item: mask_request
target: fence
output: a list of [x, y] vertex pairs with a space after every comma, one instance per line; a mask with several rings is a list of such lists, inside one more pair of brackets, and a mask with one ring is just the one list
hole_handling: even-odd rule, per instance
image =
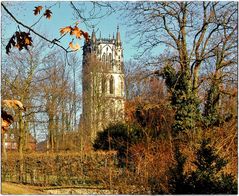
[[98, 184], [106, 186], [110, 186], [113, 177], [117, 176], [119, 170], [116, 165], [117, 163], [116, 153], [92, 153], [87, 155], [83, 155], [80, 153], [76, 153], [68, 152], [70, 153], [58, 154], [34, 153], [25, 155], [22, 162], [23, 166], [23, 172], [20, 173], [20, 159], [18, 155], [13, 153], [8, 155], [8, 159], [2, 161], [2, 181], [18, 182], [22, 180], [21, 182], [30, 184], [35, 185], [47, 186], [60, 185], [73, 185], [92, 184], [96, 185]]

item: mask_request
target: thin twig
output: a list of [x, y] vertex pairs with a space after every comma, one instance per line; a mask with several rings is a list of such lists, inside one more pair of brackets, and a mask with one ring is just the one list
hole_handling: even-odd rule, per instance
[[20, 25], [24, 27], [35, 34], [36, 35], [43, 39], [44, 40], [52, 44], [56, 45], [62, 49], [67, 53], [71, 52], [73, 51], [69, 51], [66, 49], [61, 45], [56, 42], [57, 41], [56, 39], [50, 40], [45, 37], [42, 35], [38, 33], [30, 27], [24, 24], [14, 17], [14, 15], [7, 9], [3, 3], [1, 4], [4, 9], [12, 18], [12, 19]]

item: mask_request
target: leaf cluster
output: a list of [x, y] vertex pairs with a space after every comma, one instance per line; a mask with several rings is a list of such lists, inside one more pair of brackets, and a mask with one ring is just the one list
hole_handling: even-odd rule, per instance
[[[43, 15], [44, 16], [48, 19], [51, 19], [52, 13], [50, 9], [46, 9]], [[34, 8], [36, 9], [32, 10], [34, 11], [34, 15], [36, 15], [40, 14], [40, 10], [41, 11], [43, 7], [42, 6], [38, 6]]]
[[[6, 53], [9, 54], [11, 47], [16, 47], [20, 49], [18, 50], [22, 50], [24, 47], [27, 51], [28, 50], [27, 46], [32, 46], [32, 40], [30, 36], [30, 32], [32, 32], [44, 40], [54, 45], [56, 45], [63, 49], [66, 53], [75, 51], [79, 49], [80, 47], [78, 43], [74, 45], [73, 40], [69, 44], [69, 46], [67, 49], [59, 44], [61, 38], [68, 33], [70, 33], [70, 35], [75, 35], [77, 39], [79, 39], [83, 36], [88, 43], [90, 38], [88, 33], [82, 30], [77, 27], [78, 22], [74, 27], [68, 26], [60, 29], [61, 37], [57, 39], [57, 38], [50, 40], [37, 32], [32, 27], [36, 25], [43, 18], [41, 17], [45, 17], [50, 20], [52, 16], [52, 12], [50, 8], [46, 8], [44, 13], [41, 16], [35, 23], [30, 26], [24, 24], [20, 21], [8, 10], [6, 6], [2, 4], [2, 6], [6, 12], [10, 15], [12, 19], [20, 25], [29, 30], [29, 32], [28, 33], [24, 32], [20, 32], [20, 30], [19, 26], [19, 32], [16, 32], [11, 38], [8, 43], [6, 47]], [[35, 16], [40, 14], [43, 8], [43, 6], [36, 6], [33, 12]], [[68, 52], [68, 48], [70, 48], [73, 50], [69, 51]]]
[[27, 50], [28, 50], [28, 46], [32, 46], [32, 38], [30, 37], [30, 33], [23, 32], [19, 31], [16, 31], [12, 37], [10, 39], [6, 47], [6, 53], [9, 54], [11, 48], [14, 47], [18, 48], [20, 52], [23, 48]]
[[89, 36], [87, 32], [85, 32], [77, 27], [78, 26], [70, 27], [72, 26], [67, 26], [65, 27], [64, 27], [60, 29], [60, 33], [63, 35], [69, 33], [71, 34], [69, 35], [75, 35], [77, 39], [78, 38], [81, 38], [82, 35], [86, 40], [88, 43], [89, 39]]
[[[89, 43], [89, 34], [86, 32], [77, 27], [77, 25], [73, 27], [69, 26], [64, 27], [60, 29], [60, 34], [63, 36], [69, 33], [69, 34], [74, 36], [78, 39], [79, 39], [83, 36], [87, 43], [88, 41]], [[74, 45], [72, 40], [69, 44], [69, 47], [74, 50], [78, 50], [80, 47], [78, 43], [77, 43]]]

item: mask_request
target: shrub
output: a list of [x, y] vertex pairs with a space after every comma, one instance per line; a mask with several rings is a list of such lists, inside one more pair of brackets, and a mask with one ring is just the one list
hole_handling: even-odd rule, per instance
[[95, 151], [96, 150], [116, 150], [120, 167], [125, 166], [126, 162], [127, 154], [127, 150], [131, 145], [136, 143], [141, 140], [142, 140], [143, 136], [143, 132], [138, 128], [134, 126], [129, 126], [125, 124], [120, 123], [118, 124], [110, 125], [110, 126], [101, 132], [98, 132], [97, 135], [96, 139], [93, 145]]
[[169, 174], [169, 181], [170, 193], [175, 194], [237, 194], [237, 184], [231, 174], [224, 174], [222, 171], [223, 167], [226, 167], [227, 161], [216, 154], [212, 146], [210, 146], [210, 140], [203, 139], [202, 143], [196, 153], [196, 159], [193, 163], [196, 168], [194, 171], [191, 171], [186, 174], [183, 171], [184, 165], [186, 159], [180, 152], [176, 147], [175, 156], [176, 164], [170, 169]]

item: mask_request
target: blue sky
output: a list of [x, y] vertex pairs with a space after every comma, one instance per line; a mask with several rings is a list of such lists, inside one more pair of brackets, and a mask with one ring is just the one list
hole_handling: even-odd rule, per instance
[[[50, 20], [43, 18], [42, 17], [41, 21], [32, 28], [41, 34], [46, 34], [49, 40], [60, 37], [59, 29], [66, 26], [73, 25], [78, 20], [75, 20], [73, 14], [73, 10], [70, 5], [70, 2], [61, 2], [50, 9], [53, 14]], [[98, 21], [97, 26], [95, 26], [95, 30], [99, 29], [96, 35], [99, 37], [99, 31], [101, 31], [102, 38], [107, 38], [111, 35], [116, 35], [117, 25], [119, 25], [121, 35], [121, 39], [123, 43], [124, 53], [124, 60], [126, 61], [133, 57], [138, 51], [133, 47], [134, 42], [127, 37], [126, 34], [127, 29], [126, 29], [125, 25], [122, 25], [122, 17], [115, 15], [110, 15], [109, 17], [107, 16], [102, 19]], [[5, 4], [11, 13], [13, 13], [16, 18], [23, 23], [29, 26], [33, 24], [38, 20], [40, 16], [35, 16], [33, 13], [34, 7], [40, 5], [44, 7], [53, 5], [55, 2], [43, 2], [38, 1], [34, 2], [10, 2], [10, 4]], [[1, 17], [2, 31], [2, 40], [6, 45], [10, 38], [18, 29], [18, 24], [5, 15]], [[38, 126], [37, 137], [38, 141], [45, 139], [47, 131], [44, 127]], [[71, 41], [72, 37], [68, 36], [65, 36], [61, 43], [64, 47], [68, 47], [69, 42]], [[93, 29], [87, 28], [84, 24], [80, 22], [78, 27], [86, 31], [91, 34]], [[78, 76], [80, 76], [81, 70], [81, 65], [80, 63], [76, 70]], [[81, 80], [78, 80], [76, 85], [81, 93]], [[6, 56], [5, 48], [2, 44], [2, 57]], [[78, 50], [77, 53], [81, 61], [82, 57], [82, 50]], [[83, 39], [78, 42], [82, 46], [84, 41]], [[20, 26], [21, 30], [24, 31], [25, 29]], [[3, 9], [1, 14], [4, 14]], [[76, 5], [79, 3], [75, 1]]]
[[[44, 34], [46, 33], [49, 39], [57, 38], [60, 36], [59, 29], [66, 26], [73, 25], [77, 20], [74, 19], [72, 6], [71, 8], [69, 1], [67, 2], [60, 2], [51, 8], [51, 10], [53, 13], [51, 20], [43, 18], [42, 17], [41, 21], [33, 28]], [[95, 30], [99, 30], [96, 35], [99, 36], [99, 31], [101, 31], [101, 37], [108, 38], [110, 33], [111, 36], [116, 34], [117, 25], [119, 25], [121, 35], [121, 39], [123, 43], [124, 53], [124, 60], [128, 60], [134, 56], [138, 51], [133, 47], [134, 42], [128, 38], [126, 33], [127, 31], [125, 25], [122, 25], [122, 18], [114, 14], [101, 19], [97, 21], [97, 25], [95, 26]], [[51, 1], [47, 2], [36, 1], [34, 2], [11, 2], [11, 5], [7, 8], [14, 14], [17, 19], [21, 21], [25, 24], [30, 26], [38, 20], [40, 16], [34, 16], [33, 11], [34, 7], [40, 5], [44, 7], [42, 8], [48, 7], [56, 3]], [[10, 38], [17, 29], [16, 23], [3, 17], [2, 18], [2, 28], [3, 26], [2, 35], [3, 38]], [[72, 38], [69, 36], [65, 36], [62, 40], [62, 45], [67, 47]], [[80, 21], [78, 27], [81, 28], [91, 34], [92, 29], [88, 28]], [[83, 45], [83, 40], [78, 41], [81, 46]], [[89, 2], [86, 8], [90, 8], [91, 3]], [[78, 51], [80, 58], [83, 51]], [[83, 2], [73, 2], [77, 5]]]

